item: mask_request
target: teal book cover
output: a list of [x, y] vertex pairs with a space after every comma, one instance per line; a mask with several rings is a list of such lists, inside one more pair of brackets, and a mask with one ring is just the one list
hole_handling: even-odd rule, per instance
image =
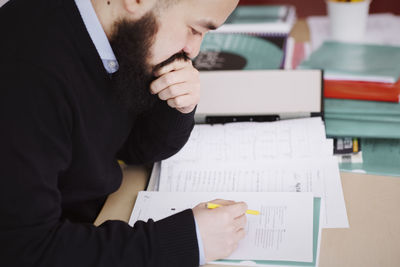
[[360, 120], [356, 120], [351, 118], [347, 119], [332, 117], [326, 114], [325, 113], [326, 135], [332, 137], [352, 137], [375, 138], [400, 138], [400, 122], [396, 121]]
[[400, 118], [400, 104], [387, 102], [373, 101], [347, 100], [348, 99], [324, 99], [324, 112], [331, 114], [345, 114], [362, 115], [366, 116], [371, 115], [377, 115], [382, 117], [387, 116], [392, 116]]
[[285, 50], [287, 35], [253, 35], [234, 33], [208, 33], [205, 37], [201, 46], [199, 55], [194, 59], [194, 66], [199, 70], [252, 70], [279, 69], [283, 68], [285, 56]]
[[345, 43], [330, 41], [326, 41], [321, 47], [311, 54], [309, 58], [302, 62], [299, 68], [306, 69], [324, 69], [324, 75], [326, 79], [343, 80], [371, 81], [393, 83], [397, 81], [400, 75], [400, 47], [380, 45], [364, 44]]
[[339, 137], [352, 137], [375, 138], [400, 138], [400, 104], [383, 102], [334, 99], [324, 99], [324, 113], [326, 128], [326, 132], [328, 136]]
[[262, 23], [266, 23], [285, 22], [288, 18], [290, 10], [288, 6], [280, 5], [265, 5], [261, 6], [257, 5], [255, 6], [240, 6], [236, 8], [228, 18], [225, 23], [230, 24], [245, 24]]

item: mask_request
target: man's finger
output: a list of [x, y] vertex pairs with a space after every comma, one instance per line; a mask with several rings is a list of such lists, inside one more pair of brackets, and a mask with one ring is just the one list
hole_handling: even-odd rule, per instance
[[152, 94], [157, 94], [171, 85], [184, 82], [187, 77], [191, 75], [193, 75], [192, 70], [187, 68], [182, 69], [169, 72], [163, 75], [157, 79], [153, 81], [150, 85], [150, 90]]
[[247, 218], [245, 214], [242, 215], [234, 219], [234, 226], [236, 230], [236, 231], [240, 230], [240, 229], [245, 227], [247, 222]]
[[170, 99], [167, 100], [167, 103], [170, 107], [175, 108], [182, 108], [191, 106], [194, 102], [196, 102], [195, 96], [188, 94], [184, 95], [183, 95]]
[[178, 111], [184, 114], [186, 114], [192, 112], [196, 106], [197, 105], [190, 105], [192, 106], [181, 108], [177, 108]]
[[158, 93], [158, 97], [162, 100], [169, 100], [167, 99], [175, 98], [179, 96], [187, 94], [190, 92], [190, 88], [188, 88], [187, 84], [183, 83], [178, 83], [180, 84], [174, 84], [170, 86]]
[[235, 218], [239, 217], [245, 214], [245, 213], [248, 208], [247, 204], [244, 202], [238, 202], [236, 203], [225, 207], [231, 215]]
[[231, 200], [219, 199], [215, 199], [210, 201], [207, 203], [211, 203], [218, 204], [224, 206], [235, 204], [236, 202]]
[[184, 68], [188, 66], [189, 64], [190, 66], [192, 65], [192, 61], [191, 60], [177, 59], [171, 63], [156, 70], [155, 69], [154, 76], [159, 77], [167, 73], [175, 70], [179, 70]]
[[244, 228], [239, 229], [235, 234], [234, 237], [236, 242], [238, 242], [243, 239], [246, 235], [246, 230], [245, 232]]

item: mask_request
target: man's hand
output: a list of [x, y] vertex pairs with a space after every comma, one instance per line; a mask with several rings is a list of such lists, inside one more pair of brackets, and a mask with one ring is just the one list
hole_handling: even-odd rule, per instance
[[162, 100], [166, 100], [169, 106], [183, 113], [191, 113], [200, 100], [200, 83], [198, 70], [194, 68], [190, 60], [185, 61], [183, 60], [175, 60], [175, 61], [157, 70], [154, 75], [158, 78], [151, 83], [150, 88], [152, 94], [158, 94], [158, 97]]
[[221, 207], [213, 209], [207, 209], [206, 203], [202, 203], [193, 208], [194, 216], [198, 225], [203, 243], [205, 257], [207, 262], [210, 261], [224, 258], [230, 255], [237, 247], [239, 241], [245, 237], [245, 232], [244, 228], [246, 224], [246, 217], [245, 213], [248, 205], [243, 202], [236, 202], [224, 200], [214, 200], [210, 202], [222, 205]]

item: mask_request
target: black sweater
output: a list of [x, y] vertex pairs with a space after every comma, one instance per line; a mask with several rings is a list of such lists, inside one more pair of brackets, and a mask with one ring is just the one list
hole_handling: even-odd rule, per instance
[[185, 144], [194, 125], [193, 114], [182, 114], [159, 101], [151, 111], [134, 117], [114, 102], [110, 96], [110, 79], [90, 38], [73, 0], [13, 0], [0, 9], [0, 266], [66, 266], [71, 267], [86, 266], [198, 266], [198, 248], [193, 213], [188, 210], [158, 222], [137, 222], [133, 228], [121, 221], [108, 221], [97, 228], [92, 224], [108, 195], [119, 188], [121, 181], [121, 172], [116, 160], [117, 156], [128, 163], [137, 164], [157, 161], [173, 155]]

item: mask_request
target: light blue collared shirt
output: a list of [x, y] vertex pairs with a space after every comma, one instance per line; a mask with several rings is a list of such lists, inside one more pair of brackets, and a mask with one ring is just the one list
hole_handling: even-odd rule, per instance
[[90, 0], [75, 0], [75, 1], [84, 23], [91, 38], [102, 61], [107, 72], [111, 74], [116, 72], [119, 68], [118, 62], [112, 49], [108, 39], [105, 33], [94, 9]]
[[[94, 9], [92, 4], [90, 0], [75, 0], [75, 2], [88, 32], [93, 42], [106, 70], [110, 74], [115, 73], [119, 69], [119, 65], [108, 39]], [[204, 249], [199, 229], [199, 228], [195, 219], [196, 233], [198, 242], [199, 252], [199, 257], [200, 265], [205, 264], [205, 260]]]

